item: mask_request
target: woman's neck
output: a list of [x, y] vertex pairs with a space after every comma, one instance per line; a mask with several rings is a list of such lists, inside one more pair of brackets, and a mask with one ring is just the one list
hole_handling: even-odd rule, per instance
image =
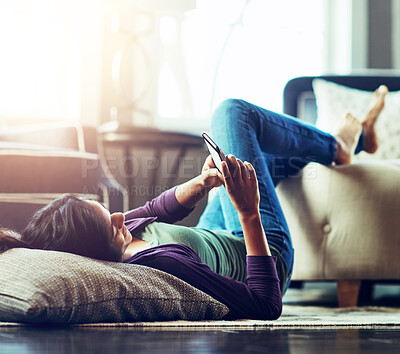
[[151, 247], [149, 243], [149, 242], [140, 239], [134, 236], [133, 235], [131, 243], [127, 246], [122, 258], [122, 262], [124, 262], [129, 259], [134, 255], [139, 252], [149, 248]]

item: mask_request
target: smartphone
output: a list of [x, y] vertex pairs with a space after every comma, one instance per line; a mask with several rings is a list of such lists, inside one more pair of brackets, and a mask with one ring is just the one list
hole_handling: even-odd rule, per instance
[[214, 163], [217, 169], [222, 173], [222, 169], [221, 164], [224, 159], [222, 151], [221, 151], [217, 145], [206, 133], [202, 133], [202, 136], [211, 155]]

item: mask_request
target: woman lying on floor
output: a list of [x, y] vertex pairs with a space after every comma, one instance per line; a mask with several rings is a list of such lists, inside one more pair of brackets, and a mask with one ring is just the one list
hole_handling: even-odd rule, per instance
[[[223, 151], [230, 153], [222, 163], [222, 172], [217, 170], [210, 155], [205, 161], [201, 175], [164, 193], [141, 207], [128, 212], [111, 214], [98, 202], [70, 195], [63, 195], [36, 213], [20, 237], [4, 230], [0, 248], [4, 250], [14, 247], [26, 247], [69, 252], [102, 260], [144, 265], [164, 271], [181, 279], [227, 305], [230, 310], [225, 319], [249, 318], [254, 319], [278, 319], [282, 310], [282, 295], [288, 287], [291, 278], [294, 253], [288, 227], [274, 188], [282, 179], [296, 175], [308, 162], [313, 161], [326, 165], [350, 163], [353, 154], [363, 150], [372, 153], [377, 147], [374, 125], [383, 107], [387, 88], [382, 87], [376, 91], [370, 107], [362, 122], [350, 115], [345, 117], [341, 126], [334, 135], [323, 132], [296, 119], [274, 113], [240, 100], [227, 100], [220, 105], [213, 117], [211, 129], [212, 136]], [[215, 197], [209, 202], [196, 228], [173, 225], [191, 212], [198, 201], [207, 195], [210, 190], [221, 185]]]

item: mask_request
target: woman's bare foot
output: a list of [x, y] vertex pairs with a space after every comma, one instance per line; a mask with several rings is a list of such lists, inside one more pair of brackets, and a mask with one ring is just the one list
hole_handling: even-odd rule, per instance
[[342, 124], [334, 135], [336, 139], [337, 143], [337, 155], [335, 160], [336, 164], [341, 165], [350, 163], [355, 151], [360, 135], [362, 131], [362, 126], [359, 120], [355, 117], [348, 113], [344, 118]]
[[385, 101], [385, 97], [388, 92], [388, 88], [384, 85], [381, 85], [374, 93], [373, 97], [366, 113], [361, 121], [362, 127], [365, 135], [364, 150], [365, 151], [372, 154], [378, 149], [378, 140], [377, 135], [375, 129], [375, 124], [378, 118], [384, 107]]

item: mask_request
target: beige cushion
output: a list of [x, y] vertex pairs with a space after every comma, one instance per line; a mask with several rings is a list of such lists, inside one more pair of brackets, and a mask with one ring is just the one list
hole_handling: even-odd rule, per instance
[[[329, 132], [334, 131], [341, 119], [346, 113], [350, 113], [361, 119], [365, 113], [370, 103], [373, 92], [354, 89], [321, 79], [313, 79], [313, 89], [316, 97], [317, 111], [318, 118], [316, 124], [319, 129]], [[376, 153], [372, 154], [362, 152], [355, 157], [355, 161], [370, 159], [378, 160], [383, 159], [395, 159], [400, 158], [400, 91], [395, 91], [388, 94], [385, 100], [385, 106], [376, 124], [376, 129], [380, 145]]]
[[12, 249], [0, 255], [0, 321], [38, 323], [63, 323], [116, 322], [137, 321], [172, 320], [182, 319], [191, 320], [220, 319], [229, 311], [226, 306], [204, 293], [175, 277], [160, 271], [145, 266], [99, 261], [71, 254], [51, 251], [20, 249]]
[[400, 264], [397, 260], [400, 253], [400, 160], [386, 161], [369, 160], [344, 166], [328, 167], [313, 163], [306, 166], [301, 177], [285, 179], [276, 189], [288, 222], [295, 250], [293, 280], [340, 279], [400, 279]]

